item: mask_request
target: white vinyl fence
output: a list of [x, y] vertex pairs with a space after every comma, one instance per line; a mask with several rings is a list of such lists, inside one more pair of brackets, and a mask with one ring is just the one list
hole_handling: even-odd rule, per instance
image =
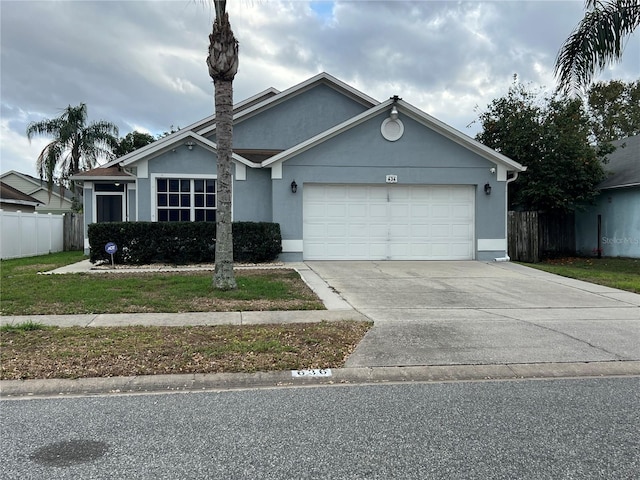
[[63, 223], [64, 215], [12, 212], [0, 211], [0, 258], [5, 259], [25, 257], [63, 251], [64, 247]]

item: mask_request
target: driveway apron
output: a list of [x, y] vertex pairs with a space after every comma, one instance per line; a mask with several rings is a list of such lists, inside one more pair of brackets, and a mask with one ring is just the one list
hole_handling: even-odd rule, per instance
[[487, 263], [472, 261], [413, 262], [395, 261], [311, 261], [305, 263], [355, 308], [376, 323], [347, 361], [346, 367], [502, 364], [521, 363], [582, 362], [640, 360], [640, 295], [557, 276], [512, 263]]

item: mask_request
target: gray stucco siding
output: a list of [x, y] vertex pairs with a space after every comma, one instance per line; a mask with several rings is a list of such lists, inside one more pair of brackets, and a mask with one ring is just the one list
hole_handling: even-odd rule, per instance
[[601, 236], [600, 241], [603, 256], [616, 256], [640, 258], [640, 188], [626, 188], [603, 190], [597, 199], [596, 204], [585, 211], [576, 213], [576, 250], [582, 255], [594, 255], [598, 246], [598, 240], [597, 217], [601, 214]]
[[233, 221], [241, 221], [272, 222], [271, 169], [260, 169], [246, 168], [246, 180], [234, 181], [233, 186]]
[[94, 209], [93, 200], [93, 184], [89, 182], [85, 182], [83, 190], [83, 196], [84, 204], [83, 202], [84, 225], [83, 230], [85, 242], [84, 249], [85, 256], [90, 253], [88, 239], [88, 225], [93, 222], [93, 213]]
[[238, 122], [234, 126], [234, 149], [287, 149], [329, 129], [366, 110], [365, 106], [339, 93], [326, 85], [318, 85], [302, 94], [297, 95], [280, 104], [276, 105], [265, 111]]
[[408, 168], [412, 167], [427, 168], [439, 167], [464, 169], [473, 168], [485, 169], [488, 179], [493, 178], [488, 171], [494, 164], [428, 128], [409, 118], [403, 118], [405, 128], [403, 137], [393, 143], [385, 140], [380, 132], [380, 126], [387, 114], [378, 116], [328, 140], [286, 161], [284, 165], [321, 165], [341, 167], [348, 166], [378, 166]]
[[167, 152], [148, 161], [148, 170], [150, 176], [153, 173], [172, 174], [206, 174], [217, 175], [217, 158], [216, 154], [197, 145], [195, 145], [191, 151], [185, 146], [178, 147], [175, 152]]
[[128, 189], [127, 193], [128, 221], [137, 221], [136, 204], [137, 206], [136, 197], [136, 189]]

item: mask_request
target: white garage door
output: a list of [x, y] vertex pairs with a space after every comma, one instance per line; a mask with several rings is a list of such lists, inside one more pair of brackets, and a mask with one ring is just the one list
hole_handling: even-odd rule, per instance
[[308, 260], [374, 260], [378, 259], [399, 260], [473, 260], [474, 218], [474, 186], [328, 185], [315, 185], [305, 184], [303, 190], [303, 257]]

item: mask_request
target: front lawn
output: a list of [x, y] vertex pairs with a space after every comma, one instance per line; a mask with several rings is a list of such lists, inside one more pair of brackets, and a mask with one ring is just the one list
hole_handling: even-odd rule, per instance
[[240, 270], [235, 274], [239, 289], [226, 292], [215, 290], [212, 286], [212, 273], [199, 271], [156, 273], [90, 273], [55, 275], [39, 275], [37, 271], [47, 271], [84, 259], [80, 252], [65, 252], [57, 254], [11, 260], [3, 260], [0, 264], [0, 315], [116, 313], [156, 313], [266, 310], [305, 310], [324, 309], [323, 304], [294, 270], [284, 268], [278, 269]]
[[559, 275], [636, 293], [640, 293], [640, 259], [628, 258], [589, 258], [567, 257], [545, 261], [541, 263], [524, 265]]

